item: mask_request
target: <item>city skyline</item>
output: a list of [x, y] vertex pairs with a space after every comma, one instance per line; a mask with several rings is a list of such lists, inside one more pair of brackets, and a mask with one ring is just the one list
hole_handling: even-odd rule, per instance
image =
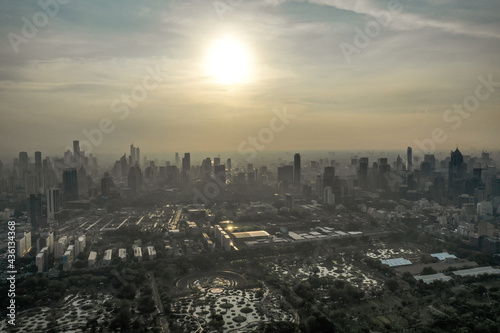
[[106, 3], [91, 3], [85, 6], [76, 2], [5, 3], [0, 24], [0, 112], [3, 120], [0, 128], [4, 139], [0, 144], [1, 158], [17, 155], [19, 151], [42, 151], [44, 155], [61, 154], [72, 147], [73, 140], [90, 142], [92, 154], [126, 152], [124, 143], [136, 142], [151, 152], [241, 152], [250, 147], [251, 137], [261, 139], [262, 151], [353, 150], [401, 150], [411, 145], [416, 153], [442, 151], [458, 146], [463, 150], [496, 150], [500, 80], [497, 56], [500, 50], [499, 4], [459, 2], [438, 4], [402, 2], [283, 1], [194, 1], [123, 2], [118, 10]]

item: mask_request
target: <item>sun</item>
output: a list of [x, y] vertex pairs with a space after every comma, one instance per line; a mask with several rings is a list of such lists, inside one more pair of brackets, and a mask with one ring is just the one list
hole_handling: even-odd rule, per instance
[[206, 68], [207, 72], [217, 83], [226, 84], [238, 84], [248, 82], [250, 75], [250, 52], [241, 42], [231, 37], [224, 37], [211, 43], [206, 61]]

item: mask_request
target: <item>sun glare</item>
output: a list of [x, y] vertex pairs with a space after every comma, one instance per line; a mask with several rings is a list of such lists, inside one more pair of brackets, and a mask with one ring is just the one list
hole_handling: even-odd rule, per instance
[[250, 56], [246, 47], [236, 40], [230, 37], [224, 37], [214, 42], [210, 47], [206, 63], [206, 68], [209, 75], [217, 82], [223, 84], [233, 84], [244, 83], [249, 80], [250, 70]]

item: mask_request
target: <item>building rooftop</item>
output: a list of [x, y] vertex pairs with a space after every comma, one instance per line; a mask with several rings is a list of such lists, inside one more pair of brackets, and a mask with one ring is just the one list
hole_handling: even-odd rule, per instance
[[496, 269], [491, 267], [492, 266], [487, 266], [485, 267], [478, 267], [469, 269], [461, 270], [454, 271], [453, 274], [464, 277], [467, 276], [476, 276], [484, 274], [500, 274], [500, 269]]
[[396, 259], [391, 259], [381, 260], [381, 263], [384, 264], [388, 265], [391, 267], [403, 266], [408, 265], [412, 265], [412, 262], [403, 258], [394, 258]]
[[256, 231], [240, 232], [232, 233], [233, 236], [238, 239], [249, 238], [265, 237], [269, 237], [271, 235], [267, 232], [262, 230], [258, 231]]
[[414, 275], [414, 278], [418, 280], [422, 281], [427, 284], [429, 284], [435, 281], [447, 281], [451, 279], [451, 277], [449, 276], [447, 276], [442, 273], [436, 273], [438, 274], [424, 275], [422, 276]]
[[457, 259], [457, 257], [446, 252], [442, 253], [439, 253], [431, 254], [431, 257], [433, 257], [438, 259], [442, 261], [443, 260], [451, 258], [453, 259]]

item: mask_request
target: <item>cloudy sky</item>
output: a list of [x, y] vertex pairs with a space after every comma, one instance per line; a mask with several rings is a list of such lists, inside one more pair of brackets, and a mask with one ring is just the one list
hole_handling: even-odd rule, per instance
[[[252, 147], [251, 137], [256, 137], [257, 144], [267, 150], [405, 149], [409, 146], [447, 150], [456, 147], [494, 150], [499, 148], [500, 102], [500, 3], [496, 0], [389, 1], [347, 0], [250, 0], [98, 1], [56, 0], [26, 1], [3, 0], [0, 12], [0, 150], [2, 156], [39, 150], [47, 154], [61, 154], [75, 139], [85, 143], [87, 149], [99, 154], [124, 153], [132, 142], [146, 152], [235, 151]], [[248, 74], [242, 82], [223, 83], [207, 70], [207, 59], [214, 50], [214, 42], [226, 37], [241, 49], [247, 61], [239, 64]], [[287, 112], [290, 116], [282, 123], [272, 119]]]

